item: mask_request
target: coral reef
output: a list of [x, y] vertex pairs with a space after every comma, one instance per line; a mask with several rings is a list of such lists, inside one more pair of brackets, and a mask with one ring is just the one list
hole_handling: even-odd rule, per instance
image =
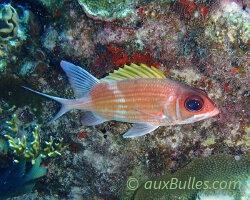
[[[75, 21], [75, 23], [62, 24], [63, 29], [62, 27], [59, 31], [55, 26], [51, 25], [46, 28], [42, 37], [42, 44], [45, 49], [50, 53], [66, 55], [80, 59], [88, 58], [94, 54], [94, 48], [95, 50], [94, 44], [90, 41], [92, 41], [92, 36], [93, 28], [88, 21], [84, 16], [79, 16], [78, 12], [72, 8], [66, 11], [67, 12], [67, 16], [69, 18], [73, 21]], [[66, 16], [62, 16], [61, 18], [65, 18]]]
[[79, 4], [80, 4], [87, 15], [92, 18], [107, 21], [112, 21], [116, 19], [120, 19], [128, 17], [129, 15], [132, 16], [136, 14], [133, 8], [137, 2], [137, 0], [127, 1], [129, 0], [112, 0], [114, 1], [107, 0], [103, 1], [97, 0], [90, 0], [92, 1], [84, 0], [78, 0]]
[[[8, 134], [3, 135], [8, 139], [8, 142], [11, 150], [13, 151], [14, 155], [18, 157], [18, 159], [24, 159], [33, 163], [31, 164], [35, 164], [37, 158], [40, 157], [44, 158], [48, 156], [49, 157], [51, 157], [62, 154], [60, 152], [64, 151], [67, 147], [63, 145], [63, 138], [59, 139], [59, 143], [55, 143], [53, 138], [54, 137], [50, 136], [50, 141], [45, 141], [46, 147], [42, 148], [40, 144], [40, 141], [38, 132], [38, 128], [36, 125], [35, 130], [34, 132], [33, 130], [33, 136], [34, 140], [30, 144], [30, 148], [27, 144], [26, 136], [24, 135], [20, 140], [20, 134], [18, 126], [15, 120], [16, 120], [16, 116], [15, 113], [11, 121], [7, 121], [7, 124], [10, 124], [9, 129], [18, 139], [14, 138]], [[13, 161], [17, 163], [20, 161], [16, 159]]]
[[247, 49], [247, 44], [249, 44], [250, 36], [250, 15], [246, 11], [242, 10], [241, 6], [236, 3], [232, 1], [233, 2], [228, 2], [222, 3], [221, 7], [210, 17], [207, 27], [206, 26], [205, 34], [209, 37], [215, 42], [221, 45], [222, 48], [227, 49], [233, 46], [236, 50], [238, 49], [245, 52]]
[[26, 31], [25, 26], [27, 22], [28, 17], [28, 10], [26, 13], [23, 9], [23, 12], [21, 18], [18, 14], [17, 10], [10, 4], [3, 4], [0, 8], [0, 59], [1, 57], [0, 66], [0, 77], [2, 76], [1, 75], [6, 73], [6, 68], [9, 63], [14, 60], [15, 61], [17, 56], [13, 55], [16, 50], [21, 47], [26, 38]]
[[[238, 161], [234, 156], [224, 155], [215, 155], [208, 158], [200, 158], [193, 161], [185, 167], [170, 175], [166, 175], [154, 178], [147, 181], [139, 188], [134, 197], [135, 200], [150, 199], [190, 199], [196, 197], [198, 193], [209, 194], [213, 194], [215, 191], [222, 190], [222, 188], [218, 189], [218, 187], [214, 188], [214, 181], [223, 183], [223, 193], [226, 193], [227, 195], [235, 197], [237, 200], [241, 198], [242, 193], [247, 186], [247, 182], [249, 181], [249, 173], [250, 167], [249, 165], [250, 159], [249, 155], [242, 155]], [[163, 181], [167, 182], [173, 180], [177, 180], [177, 182], [168, 184], [167, 188], [163, 189]], [[195, 185], [193, 180], [192, 187], [187, 185], [190, 178], [195, 179]], [[230, 187], [226, 186], [232, 183], [239, 184]], [[201, 182], [198, 188], [196, 182]]]
[[[17, 36], [18, 31], [19, 27], [19, 21], [18, 23], [19, 18], [17, 13], [15, 9], [9, 4], [5, 4], [7, 5], [3, 5], [0, 10], [0, 58], [4, 58], [2, 57], [6, 56], [6, 52], [8, 48], [8, 44], [5, 43], [9, 41], [10, 40], [15, 39]], [[1, 59], [0, 66], [0, 72], [3, 73], [6, 69], [7, 64], [5, 60], [6, 59]]]
[[[229, 166], [245, 166], [242, 161], [249, 160], [249, 31], [249, 6], [246, 2], [218, 0], [214, 1], [164, 0], [151, 1], [145, 0], [136, 1], [118, 0], [101, 1], [97, 0], [60, 1], [56, 0], [22, 1], [12, 0], [10, 4], [1, 4], [0, 26], [0, 41], [0, 168], [5, 170], [26, 165], [26, 173], [42, 159], [48, 170], [48, 176], [36, 181], [36, 190], [24, 195], [20, 196], [26, 183], [21, 177], [15, 199], [78, 199], [100, 200], [128, 199], [134, 191], [128, 191], [126, 183], [130, 176], [139, 178], [141, 184], [153, 177], [172, 172], [168, 177], [180, 176], [190, 168], [190, 174], [206, 170], [204, 177], [212, 174], [211, 170], [218, 166], [218, 171], [210, 176], [209, 180], [221, 177], [227, 172], [231, 179], [235, 175]], [[27, 86], [45, 93], [65, 98], [75, 98], [64, 72], [59, 67], [60, 60], [67, 60], [82, 67], [99, 79], [116, 70], [122, 65], [139, 64], [143, 63], [161, 70], [167, 78], [173, 79], [204, 90], [221, 111], [218, 117], [191, 124], [177, 126], [161, 127], [152, 134], [140, 138], [123, 140], [121, 135], [130, 128], [131, 124], [112, 121], [95, 126], [87, 127], [81, 125], [81, 111], [73, 110], [51, 124], [47, 123], [60, 107], [57, 103], [26, 91], [19, 86]], [[214, 191], [207, 193], [198, 190], [187, 193], [201, 199], [231, 197], [228, 192]], [[5, 34], [1, 31], [10, 28], [2, 16], [12, 17], [8, 22], [14, 29], [10, 34]], [[64, 149], [63, 143], [68, 146], [60, 156], [50, 157], [61, 153], [60, 149]], [[208, 169], [212, 160], [216, 165]], [[223, 152], [224, 158], [215, 155]], [[233, 159], [235, 155], [238, 162]], [[232, 191], [235, 195], [238, 191]]]
[[[65, 1], [67, 0], [59, 0], [61, 1], [55, 0], [39, 0], [43, 6], [45, 6], [49, 13], [55, 17], [57, 17], [59, 14], [60, 16], [59, 11], [62, 7], [63, 6], [65, 5]], [[36, 5], [39, 6], [41, 5]]]
[[56, 42], [58, 34], [58, 32], [52, 27], [48, 27], [44, 35], [43, 44], [43, 46], [47, 49], [51, 51], [53, 51], [55, 46], [56, 46]]
[[3, 6], [0, 11], [0, 25], [1, 23], [0, 32], [0, 41], [5, 41], [7, 40], [14, 39], [17, 35], [19, 27], [18, 22], [19, 18], [17, 13], [15, 9], [9, 4], [7, 4]]
[[1, 136], [0, 137], [0, 155], [6, 155], [8, 151], [8, 144], [6, 140]]

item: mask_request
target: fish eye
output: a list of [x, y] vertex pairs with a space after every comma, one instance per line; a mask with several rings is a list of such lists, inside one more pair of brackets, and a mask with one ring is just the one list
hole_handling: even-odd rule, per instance
[[190, 96], [192, 97], [188, 97], [186, 100], [184, 106], [185, 104], [185, 107], [187, 110], [192, 112], [199, 111], [203, 108], [204, 103], [202, 98], [198, 96]]

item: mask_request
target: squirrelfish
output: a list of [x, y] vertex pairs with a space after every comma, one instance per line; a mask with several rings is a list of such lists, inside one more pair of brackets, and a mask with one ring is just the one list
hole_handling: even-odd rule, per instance
[[160, 70], [153, 67], [149, 67], [144, 64], [138, 65], [132, 63], [130, 66], [126, 65], [103, 79], [99, 80], [82, 68], [65, 61], [61, 61], [61, 66], [67, 75], [74, 91], [76, 99], [65, 99], [41, 93], [25, 87], [24, 88], [57, 101], [62, 105], [60, 110], [51, 121], [56, 120], [65, 113], [73, 109], [85, 110], [82, 120], [83, 125], [92, 126], [100, 124], [106, 121], [114, 120], [124, 122], [134, 123], [131, 129], [122, 136], [125, 138], [129, 138], [141, 136], [152, 132], [160, 126], [165, 126], [191, 123], [209, 118], [215, 116], [219, 113], [218, 109], [203, 90], [191, 87], [185, 84], [167, 78]]

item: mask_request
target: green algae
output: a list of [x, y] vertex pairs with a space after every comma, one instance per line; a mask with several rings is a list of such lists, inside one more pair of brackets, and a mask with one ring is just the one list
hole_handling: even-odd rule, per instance
[[[250, 155], [244, 155], [239, 159], [235, 159], [235, 157], [231, 155], [226, 155], [223, 154], [210, 157], [205, 157], [196, 159], [189, 164], [185, 167], [172, 174], [156, 177], [152, 179], [147, 181], [143, 184], [140, 187], [135, 193], [132, 200], [150, 200], [154, 199], [163, 200], [167, 199], [169, 200], [180, 199], [184, 200], [195, 199], [198, 193], [202, 192], [211, 193], [218, 191], [218, 187], [222, 184], [221, 189], [228, 194], [232, 195], [235, 199], [239, 199], [249, 179], [250, 164]], [[166, 184], [169, 180], [169, 182], [166, 188]], [[228, 187], [224, 188], [226, 183]], [[177, 179], [179, 181], [176, 183]]]

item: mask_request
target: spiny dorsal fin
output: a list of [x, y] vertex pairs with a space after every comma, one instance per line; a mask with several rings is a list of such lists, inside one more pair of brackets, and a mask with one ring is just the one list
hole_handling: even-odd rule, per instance
[[158, 69], [152, 66], [150, 67], [145, 64], [135, 65], [137, 64], [131, 63], [131, 65], [124, 65], [124, 67], [114, 71], [113, 73], [109, 73], [109, 75], [102, 79], [100, 80], [106, 82], [108, 81], [115, 80], [117, 80], [133, 79], [142, 78], [166, 78], [164, 74]]

